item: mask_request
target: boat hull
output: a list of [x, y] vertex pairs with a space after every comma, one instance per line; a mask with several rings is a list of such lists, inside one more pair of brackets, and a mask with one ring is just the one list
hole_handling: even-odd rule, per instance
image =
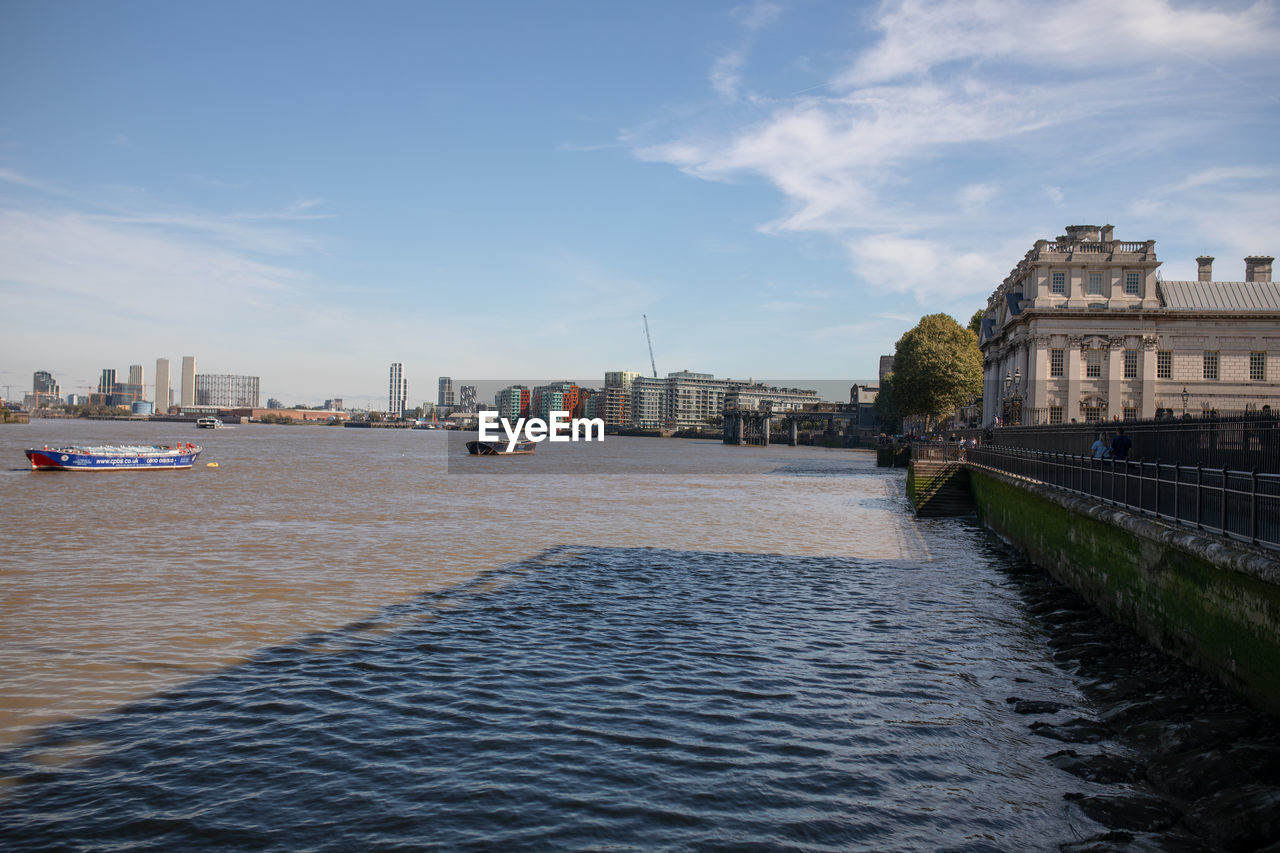
[[27, 450], [26, 454], [33, 470], [42, 471], [170, 470], [190, 469], [202, 451], [200, 447], [192, 445], [187, 447], [85, 448], [48, 448]]
[[486, 456], [497, 456], [526, 455], [534, 453], [537, 443], [530, 441], [517, 442], [514, 448], [509, 450], [509, 443], [505, 441], [482, 441], [475, 440], [466, 442], [469, 455]]

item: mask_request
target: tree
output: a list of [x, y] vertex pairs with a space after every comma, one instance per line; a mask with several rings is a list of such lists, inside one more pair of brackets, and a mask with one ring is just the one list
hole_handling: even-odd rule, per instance
[[969, 322], [968, 328], [976, 337], [981, 338], [981, 326], [985, 313], [985, 309], [979, 308], [972, 316]]
[[899, 434], [902, 430], [902, 413], [894, 403], [893, 389], [894, 373], [889, 373], [882, 378], [875, 402], [875, 408], [876, 416], [885, 431], [890, 434]]
[[916, 327], [904, 334], [896, 344], [892, 380], [893, 402], [903, 415], [926, 417], [928, 425], [942, 419], [981, 393], [983, 385], [982, 358], [976, 337], [947, 314], [932, 314], [922, 318]]

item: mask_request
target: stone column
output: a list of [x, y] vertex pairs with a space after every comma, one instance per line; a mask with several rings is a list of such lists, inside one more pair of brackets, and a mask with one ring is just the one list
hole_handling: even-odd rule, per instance
[[1107, 351], [1108, 358], [1106, 391], [1108, 408], [1106, 418], [1109, 422], [1117, 415], [1123, 416], [1123, 399], [1125, 395], [1124, 362], [1125, 341], [1123, 336], [1115, 336], [1110, 339]]
[[1139, 417], [1145, 419], [1154, 418], [1156, 406], [1156, 379], [1158, 340], [1153, 336], [1145, 336], [1142, 343], [1141, 386], [1141, 396]]
[[1082, 418], [1080, 406], [1081, 393], [1080, 386], [1083, 369], [1083, 336], [1071, 335], [1068, 339], [1064, 354], [1067, 383], [1067, 393], [1064, 402], [1064, 421], [1069, 423], [1074, 419], [1078, 420]]
[[788, 417], [789, 433], [788, 445], [794, 447], [798, 445], [798, 421], [796, 417]]

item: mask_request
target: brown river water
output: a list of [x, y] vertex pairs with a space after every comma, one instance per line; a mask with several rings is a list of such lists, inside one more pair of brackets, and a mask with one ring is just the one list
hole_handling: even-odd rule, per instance
[[[706, 441], [612, 438], [603, 443], [542, 444], [534, 457], [447, 460], [446, 433], [435, 431], [244, 425], [212, 431], [171, 423], [39, 420], [0, 429], [4, 498], [0, 545], [0, 743], [13, 743], [39, 725], [98, 712], [234, 662], [300, 634], [344, 625], [386, 606], [561, 545], [653, 546], [671, 549], [874, 557], [927, 556], [928, 546], [906, 514], [883, 507], [900, 499], [901, 480], [876, 474], [867, 453], [807, 448], [737, 449]], [[30, 472], [24, 448], [73, 443], [170, 443], [195, 440], [206, 449], [191, 471]], [[867, 476], [845, 478], [779, 477], [769, 472], [803, 463], [860, 467]]]

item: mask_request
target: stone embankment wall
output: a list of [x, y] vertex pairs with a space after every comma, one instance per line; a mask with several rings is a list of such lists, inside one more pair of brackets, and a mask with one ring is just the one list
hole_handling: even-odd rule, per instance
[[1233, 544], [971, 465], [970, 482], [979, 517], [985, 525], [1026, 553], [1031, 560], [1080, 593], [1103, 612], [1138, 632], [1154, 645], [1211, 674], [1271, 713], [1280, 715], [1280, 562], [1264, 551]]

